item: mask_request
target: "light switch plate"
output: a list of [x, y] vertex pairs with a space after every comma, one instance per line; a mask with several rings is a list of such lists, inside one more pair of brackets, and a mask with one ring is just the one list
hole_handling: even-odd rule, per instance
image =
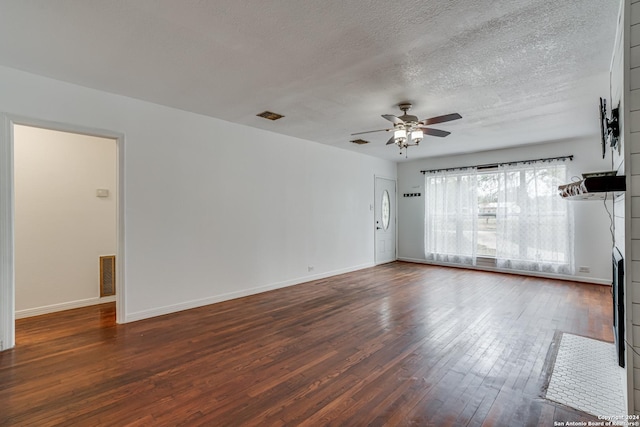
[[107, 189], [97, 189], [96, 192], [96, 196], [100, 198], [105, 198], [109, 197], [109, 190]]

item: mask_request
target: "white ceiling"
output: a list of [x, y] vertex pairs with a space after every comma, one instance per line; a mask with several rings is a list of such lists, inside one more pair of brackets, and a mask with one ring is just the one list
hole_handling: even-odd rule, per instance
[[[426, 137], [420, 147], [411, 147], [409, 158], [462, 153], [590, 135], [598, 139], [597, 97], [609, 97], [609, 71], [620, 0], [398, 0], [394, 1], [292, 0], [0, 0], [0, 64], [69, 82], [393, 160], [403, 161], [395, 147], [384, 145], [390, 135], [383, 132], [364, 136], [372, 143], [361, 146], [350, 143], [350, 133], [389, 127], [380, 114], [401, 114], [395, 104], [406, 100], [415, 104], [411, 113], [424, 118], [458, 111], [464, 119], [435, 126], [453, 133], [445, 138]], [[287, 116], [275, 123], [255, 116], [267, 109]]]

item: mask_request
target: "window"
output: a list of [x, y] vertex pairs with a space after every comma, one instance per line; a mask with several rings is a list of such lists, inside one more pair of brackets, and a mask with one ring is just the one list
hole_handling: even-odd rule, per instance
[[477, 255], [479, 256], [495, 258], [497, 241], [496, 230], [496, 217], [498, 202], [499, 176], [497, 172], [483, 172], [478, 173], [477, 181], [478, 187], [477, 193], [478, 195], [478, 222]]
[[388, 191], [384, 190], [382, 197], [382, 201], [381, 204], [382, 208], [381, 217], [384, 231], [388, 229], [390, 221], [390, 197]]
[[566, 181], [566, 167], [562, 161], [554, 160], [502, 165], [489, 169], [478, 170], [474, 168], [425, 174], [425, 255], [428, 260], [469, 264], [475, 265], [478, 258], [493, 258], [498, 267], [512, 269], [573, 274], [573, 227], [569, 204], [557, 195], [557, 187]]
[[500, 166], [500, 184], [497, 217], [497, 251], [496, 255], [498, 267], [555, 273], [574, 274], [573, 255], [573, 222], [569, 203], [558, 196], [557, 187], [566, 181], [566, 166], [560, 161], [540, 162]]
[[475, 170], [466, 170], [445, 173], [426, 175], [425, 192], [426, 207], [425, 224], [425, 242], [426, 256], [428, 260], [466, 264], [475, 264], [478, 215], [477, 210], [477, 187]]

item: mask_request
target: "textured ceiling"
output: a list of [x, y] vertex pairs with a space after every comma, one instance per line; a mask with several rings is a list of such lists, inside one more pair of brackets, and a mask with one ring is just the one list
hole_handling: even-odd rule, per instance
[[[293, 0], [109, 0], [0, 0], [0, 64], [53, 78], [393, 160], [403, 161], [395, 147], [384, 145], [390, 135], [383, 133], [366, 135], [370, 145], [352, 145], [350, 133], [388, 127], [381, 114], [401, 114], [395, 104], [406, 100], [415, 104], [411, 113], [423, 118], [458, 111], [464, 119], [436, 126], [453, 133], [446, 138], [426, 137], [419, 147], [410, 148], [409, 158], [461, 153], [590, 135], [598, 139], [597, 97], [609, 97], [609, 70], [617, 20], [619, 0], [399, 0], [395, 1]], [[254, 115], [267, 109], [287, 116], [272, 123]]]

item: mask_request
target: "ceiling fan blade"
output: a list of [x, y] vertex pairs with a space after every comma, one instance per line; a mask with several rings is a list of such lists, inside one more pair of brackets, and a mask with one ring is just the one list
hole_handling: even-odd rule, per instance
[[382, 117], [391, 122], [395, 124], [404, 124], [404, 121], [394, 115], [386, 114], [384, 115], [382, 115]]
[[441, 123], [459, 119], [463, 118], [460, 114], [456, 113], [451, 113], [453, 114], [450, 114], [434, 117], [427, 119], [423, 120], [425, 125], [429, 125]]
[[446, 131], [438, 129], [429, 128], [421, 127], [422, 131], [423, 129], [424, 134], [432, 136], [440, 137], [444, 137], [448, 136], [451, 132]]
[[352, 133], [351, 136], [359, 135], [364, 134], [378, 132], [386, 131], [390, 131], [392, 129], [381, 129], [382, 130], [363, 131], [365, 132]]
[[393, 135], [387, 142], [386, 145], [390, 145], [395, 143], [395, 139]]

